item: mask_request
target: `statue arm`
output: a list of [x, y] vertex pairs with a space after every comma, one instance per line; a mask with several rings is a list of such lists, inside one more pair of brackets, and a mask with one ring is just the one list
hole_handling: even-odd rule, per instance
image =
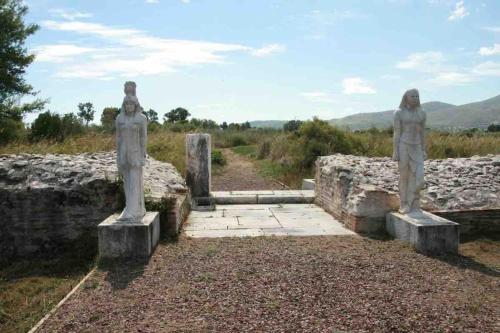
[[398, 162], [399, 158], [399, 144], [401, 132], [401, 124], [399, 111], [400, 110], [396, 111], [394, 115], [393, 134], [393, 160]]
[[145, 159], [146, 158], [147, 148], [147, 121], [145, 117], [144, 118], [141, 125], [140, 138], [140, 144], [142, 155], [144, 158]]
[[426, 141], [425, 143], [426, 135], [426, 128], [425, 130], [426, 124], [426, 115], [427, 114], [423, 113], [423, 117], [421, 125], [422, 126], [420, 134], [421, 136], [421, 142], [423, 155], [424, 161], [427, 157], [426, 152]]
[[120, 169], [120, 158], [122, 141], [122, 135], [120, 127], [118, 123], [118, 116], [117, 119], [115, 121], [115, 128], [116, 140], [117, 158], [118, 169]]

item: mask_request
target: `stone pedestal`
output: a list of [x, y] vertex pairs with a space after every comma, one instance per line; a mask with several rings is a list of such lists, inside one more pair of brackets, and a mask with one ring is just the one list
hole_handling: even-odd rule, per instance
[[192, 198], [208, 197], [210, 196], [211, 176], [211, 139], [209, 134], [188, 134], [186, 137], [186, 182], [191, 191]]
[[159, 240], [160, 232], [160, 221], [158, 212], [147, 212], [141, 222], [117, 222], [118, 214], [112, 215], [98, 225], [98, 238], [99, 254], [100, 258], [106, 258], [110, 259], [117, 258], [149, 257], [153, 252]]
[[459, 224], [453, 222], [424, 211], [421, 215], [405, 215], [394, 212], [386, 214], [386, 229], [388, 233], [397, 239], [409, 242], [420, 252], [428, 254], [454, 253], [458, 253], [459, 237]]

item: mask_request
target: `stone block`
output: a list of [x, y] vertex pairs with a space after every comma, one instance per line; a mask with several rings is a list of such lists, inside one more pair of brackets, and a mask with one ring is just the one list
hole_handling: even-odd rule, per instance
[[158, 212], [147, 212], [140, 222], [117, 222], [118, 214], [112, 215], [98, 225], [98, 236], [99, 256], [103, 259], [145, 257], [149, 257], [153, 252], [159, 240], [160, 234], [160, 220]]
[[388, 233], [397, 239], [411, 243], [418, 251], [428, 254], [457, 253], [459, 242], [459, 224], [453, 222], [425, 211], [420, 215], [405, 215], [394, 212], [386, 214], [386, 229]]
[[210, 197], [211, 177], [211, 139], [209, 134], [204, 134], [198, 133], [196, 134], [188, 134], [186, 137], [186, 182], [191, 191], [192, 198], [203, 197]]
[[303, 179], [302, 184], [301, 190], [315, 190], [315, 180], [313, 179]]

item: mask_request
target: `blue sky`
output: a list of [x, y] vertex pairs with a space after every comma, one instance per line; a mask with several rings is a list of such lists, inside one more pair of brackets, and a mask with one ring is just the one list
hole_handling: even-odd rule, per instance
[[139, 100], [145, 109], [153, 108], [161, 115], [178, 106], [186, 107], [194, 117], [240, 123], [246, 120], [336, 118], [359, 112], [371, 112], [396, 108], [405, 89], [419, 88], [422, 102], [436, 100], [457, 104], [481, 100], [500, 94], [500, 1], [397, 0], [327, 1], [263, 0], [216, 1], [200, 0], [108, 0], [93, 1], [25, 0], [30, 9], [26, 21], [40, 24], [40, 30], [28, 40], [28, 48], [37, 54], [35, 62], [29, 67], [27, 79], [44, 98], [50, 98], [48, 109], [59, 113], [76, 112], [78, 103], [89, 101], [95, 105], [97, 121], [105, 106], [120, 106], [123, 96], [123, 82], [130, 80], [136, 81]]

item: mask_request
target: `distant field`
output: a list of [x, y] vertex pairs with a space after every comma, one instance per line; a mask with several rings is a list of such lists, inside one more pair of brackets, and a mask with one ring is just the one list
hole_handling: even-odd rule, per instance
[[[311, 162], [316, 156], [332, 154], [337, 152], [375, 157], [392, 156], [392, 135], [387, 131], [371, 130], [356, 132], [348, 132], [338, 129], [334, 131], [340, 137], [331, 137], [320, 125], [305, 134], [296, 133], [286, 133], [280, 130], [254, 129], [243, 131], [212, 131], [212, 146], [222, 148], [232, 147], [235, 153], [253, 158], [257, 158], [262, 174], [276, 178], [291, 186], [299, 186], [301, 178], [313, 175]], [[469, 157], [475, 155], [500, 154], [500, 133], [469, 132], [451, 133], [432, 131], [427, 134], [427, 154], [429, 159], [437, 159], [459, 157]], [[75, 154], [87, 152], [109, 151], [115, 149], [115, 138], [114, 134], [88, 130], [85, 134], [69, 138], [61, 142], [43, 140], [36, 142], [25, 140], [0, 146], [0, 154], [32, 153], [37, 154]], [[171, 163], [183, 174], [185, 169], [185, 133], [173, 132], [163, 128], [159, 128], [148, 134], [148, 154], [158, 160]]]

